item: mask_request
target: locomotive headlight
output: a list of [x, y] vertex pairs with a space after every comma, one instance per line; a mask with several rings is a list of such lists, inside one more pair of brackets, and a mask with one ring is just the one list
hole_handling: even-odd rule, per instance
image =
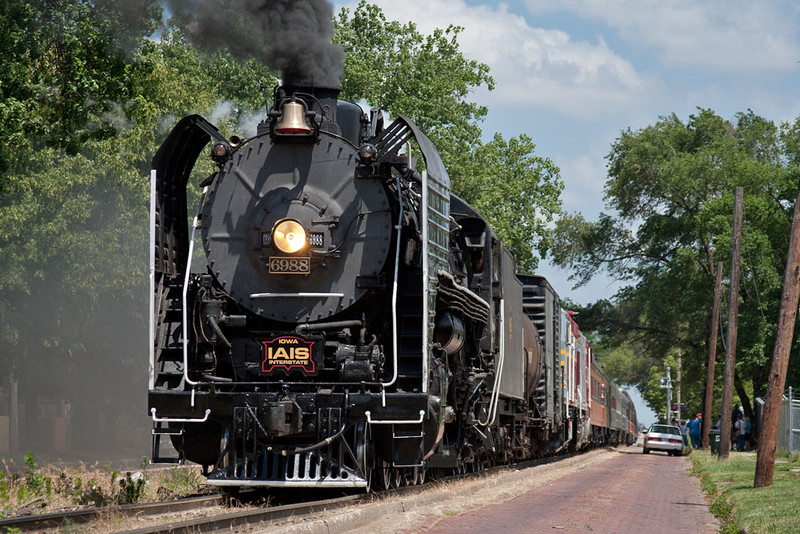
[[274, 226], [272, 233], [272, 243], [282, 252], [289, 254], [297, 252], [303, 249], [307, 244], [307, 238], [306, 231], [300, 223], [291, 219], [283, 219]]

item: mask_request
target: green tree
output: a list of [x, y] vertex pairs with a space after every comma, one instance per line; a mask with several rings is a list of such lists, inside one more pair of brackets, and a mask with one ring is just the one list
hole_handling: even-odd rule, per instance
[[[202, 54], [187, 45], [177, 27], [166, 27], [159, 43], [144, 38], [159, 24], [160, 13], [155, 2], [121, 3], [68, 0], [61, 2], [7, 2], [0, 10], [0, 50], [8, 60], [0, 63], [0, 123], [9, 135], [1, 150], [3, 172], [0, 193], [0, 338], [8, 356], [0, 360], [0, 376], [13, 370], [32, 422], [38, 395], [72, 401], [75, 445], [84, 446], [80, 438], [111, 441], [116, 426], [137, 418], [145, 424], [144, 396], [147, 374], [142, 358], [147, 352], [147, 236], [150, 159], [178, 117], [191, 113], [212, 114], [216, 108], [230, 111], [217, 117], [224, 131], [234, 129], [247, 110], [264, 105], [259, 81], [272, 85], [275, 78], [260, 64], [235, 62], [224, 52]], [[36, 446], [35, 434], [30, 434], [22, 446]]]
[[490, 90], [495, 86], [487, 65], [465, 58], [459, 49], [457, 40], [462, 28], [452, 25], [445, 29], [436, 29], [432, 35], [422, 35], [413, 23], [401, 24], [395, 21], [387, 21], [381, 9], [362, 0], [352, 14], [344, 7], [335, 18], [335, 41], [342, 45], [346, 53], [345, 72], [341, 86], [341, 97], [355, 101], [362, 99], [393, 114], [403, 114], [411, 117], [437, 146], [453, 180], [460, 174], [459, 163], [462, 154], [470, 150], [481, 138], [480, 123], [487, 114], [487, 108], [468, 100], [471, 91], [484, 85]]
[[60, 2], [8, 0], [0, 8], [0, 48], [5, 53], [0, 67], [0, 123], [6, 136], [0, 156], [0, 166], [8, 168], [10, 156], [15, 152], [58, 145], [74, 155], [84, 141], [92, 138], [106, 138], [114, 135], [118, 105], [131, 99], [127, 57], [128, 46], [155, 30], [161, 12], [156, 0], [122, 3], [105, 0], [97, 2], [70, 0]]
[[550, 160], [534, 155], [534, 142], [525, 135], [507, 140], [497, 134], [487, 143], [483, 143], [480, 124], [486, 116], [487, 108], [469, 100], [471, 92], [482, 85], [491, 91], [495, 85], [487, 65], [465, 58], [459, 49], [458, 40], [462, 28], [455, 26], [436, 30], [430, 35], [421, 35], [415, 24], [387, 21], [380, 8], [363, 1], [351, 12], [344, 7], [335, 19], [336, 33], [335, 40], [343, 46], [346, 56], [341, 97], [355, 101], [363, 100], [394, 115], [401, 114], [411, 117], [436, 145], [448, 170], [452, 189], [486, 216], [502, 240], [515, 252], [520, 269], [532, 271], [550, 247], [548, 224], [560, 211], [560, 193], [563, 188], [558, 169]]
[[583, 323], [598, 329], [608, 346], [629, 346], [649, 365], [631, 364], [630, 369], [639, 369], [633, 382], [646, 389], [653, 377], [642, 371], [658, 365], [677, 347], [683, 348], [684, 373], [691, 395], [701, 391], [705, 384], [706, 345], [716, 262], [724, 262], [724, 272], [729, 272], [734, 187], [744, 186], [745, 219], [742, 252], [742, 276], [737, 371], [737, 389], [744, 402], [749, 392], [761, 390], [774, 336], [774, 318], [777, 314], [793, 204], [797, 186], [797, 124], [779, 126], [749, 111], [737, 114], [734, 122], [726, 121], [710, 110], [700, 109], [684, 123], [674, 114], [638, 131], [627, 130], [616, 140], [608, 157], [609, 179], [605, 188], [605, 200], [615, 215], [601, 214], [596, 222], [586, 221], [579, 213], [566, 216], [557, 224], [555, 262], [572, 269], [579, 285], [603, 269], [626, 284], [612, 302], [601, 301], [584, 309]]
[[538, 262], [536, 251], [543, 257], [551, 245], [548, 226], [551, 220], [560, 213], [560, 196], [563, 186], [558, 169], [551, 160], [534, 155], [535, 147], [531, 138], [525, 135], [506, 140], [498, 133], [490, 143], [476, 145], [471, 156], [471, 173], [456, 181], [453, 187], [456, 193], [471, 201], [476, 209], [491, 221], [495, 230], [507, 246], [515, 251], [519, 270], [533, 273]]

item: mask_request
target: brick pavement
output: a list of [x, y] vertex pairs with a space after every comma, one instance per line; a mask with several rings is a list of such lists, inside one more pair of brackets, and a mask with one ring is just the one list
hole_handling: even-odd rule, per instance
[[663, 453], [641, 454], [640, 448], [624, 451], [604, 462], [589, 466], [501, 503], [472, 510], [456, 516], [425, 516], [416, 522], [413, 531], [434, 534], [498, 534], [555, 532], [608, 534], [613, 533], [670, 533], [712, 534], [719, 531], [720, 523], [710, 512], [698, 479], [689, 474], [690, 463], [684, 458], [670, 457]]

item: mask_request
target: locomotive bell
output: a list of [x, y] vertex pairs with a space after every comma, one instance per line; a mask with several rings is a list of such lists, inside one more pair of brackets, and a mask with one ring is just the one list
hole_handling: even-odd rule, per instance
[[284, 104], [281, 109], [281, 118], [275, 129], [276, 132], [284, 134], [307, 134], [311, 132], [311, 129], [305, 121], [305, 108], [302, 104], [295, 101], [291, 101]]

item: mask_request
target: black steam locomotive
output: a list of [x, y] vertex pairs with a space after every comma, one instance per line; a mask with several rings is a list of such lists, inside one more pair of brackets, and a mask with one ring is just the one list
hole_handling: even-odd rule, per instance
[[[151, 258], [152, 309], [149, 408], [153, 423], [153, 462], [164, 461], [162, 437], [169, 436], [178, 454], [172, 461], [189, 460], [203, 465], [211, 486], [249, 486], [382, 487], [422, 481], [431, 470], [459, 471], [581, 447], [598, 438], [628, 441], [632, 435], [630, 398], [620, 394], [620, 428], [611, 434], [590, 424], [589, 350], [569, 352], [575, 334], [546, 279], [516, 274], [515, 260], [479, 213], [450, 191], [448, 175], [432, 142], [403, 115], [384, 128], [381, 110], [364, 113], [358, 105], [337, 99], [338, 90], [285, 85], [276, 89], [272, 108], [252, 139], [225, 138], [201, 116], [187, 116], [176, 125], [152, 161]], [[205, 191], [194, 224], [188, 225], [186, 186], [197, 158], [209, 142], [217, 170], [201, 184]], [[194, 242], [202, 243], [206, 261], [197, 261]]]

